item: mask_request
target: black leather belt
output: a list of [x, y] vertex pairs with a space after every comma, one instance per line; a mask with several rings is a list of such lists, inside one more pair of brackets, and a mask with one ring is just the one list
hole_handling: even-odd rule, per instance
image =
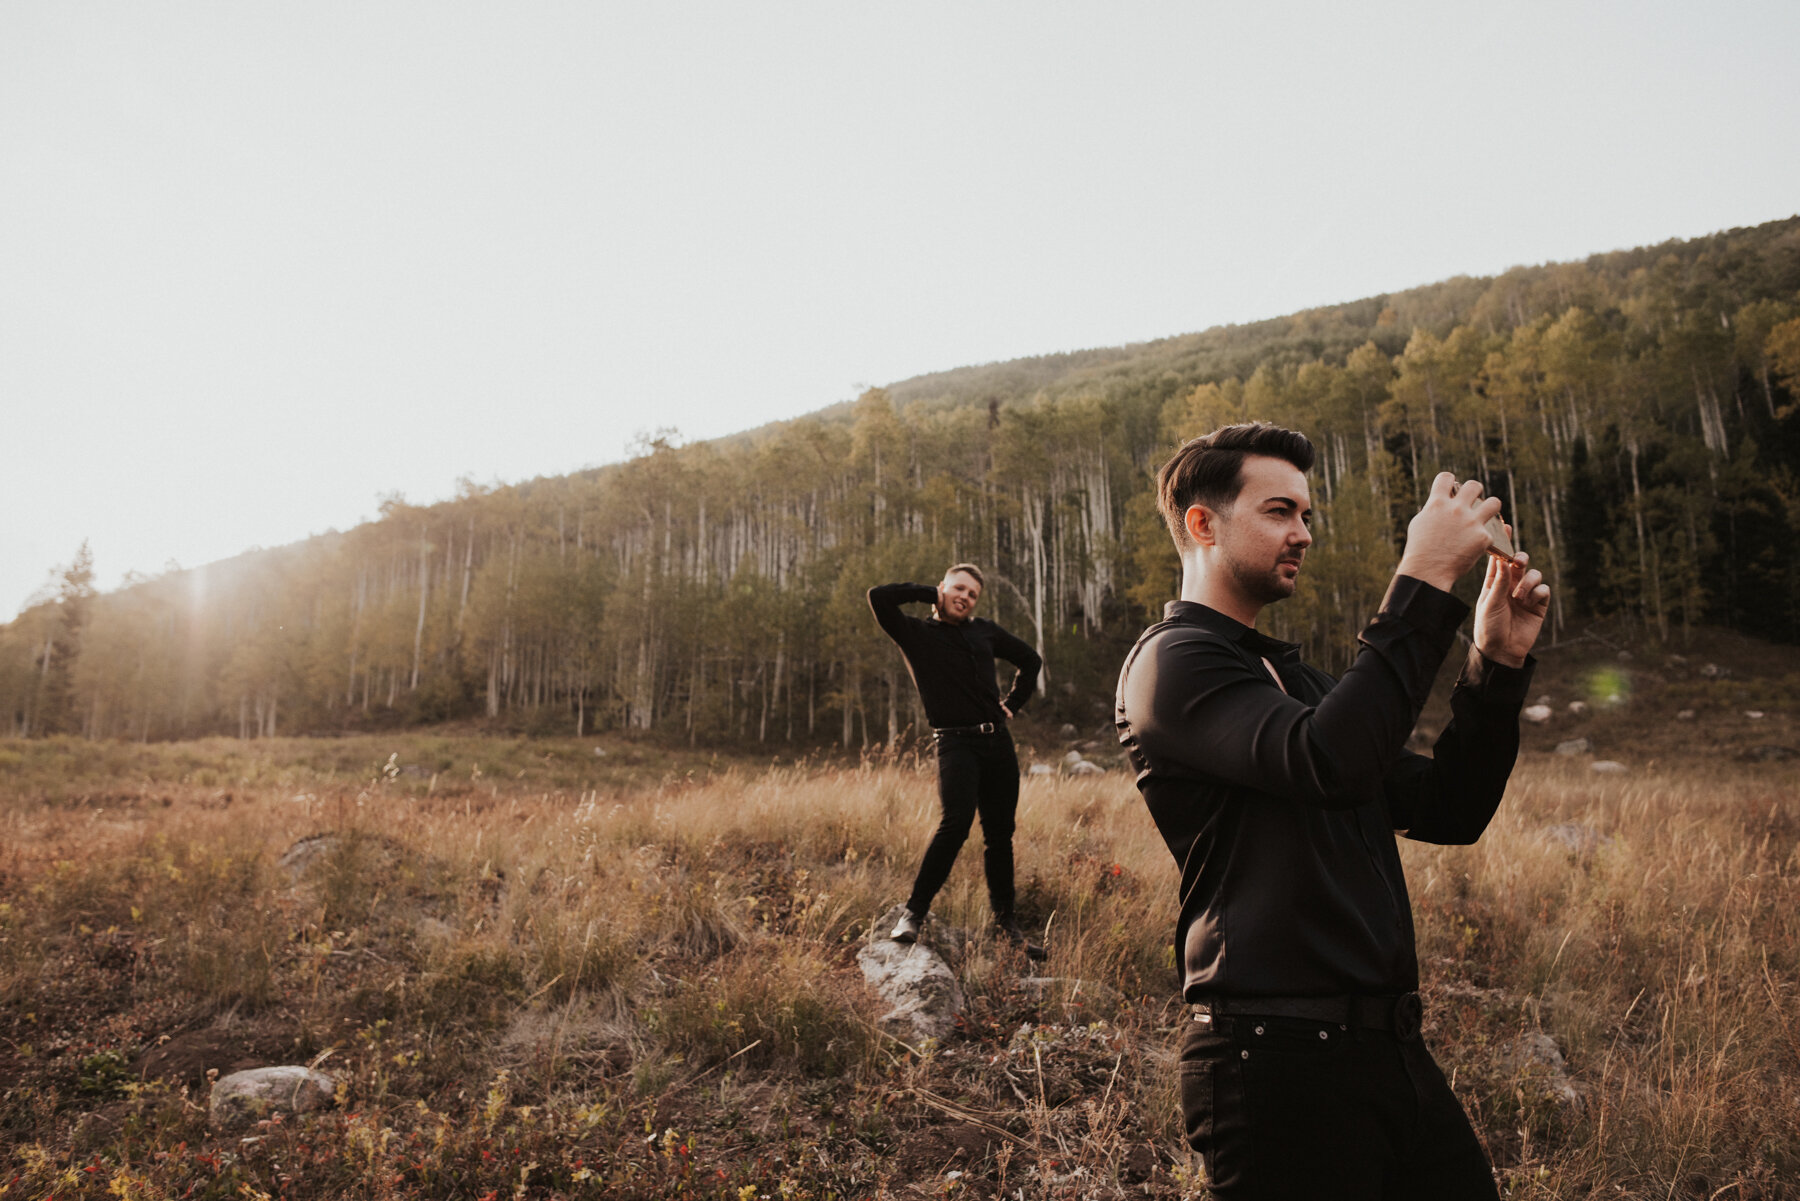
[[953, 735], [989, 735], [1000, 732], [1003, 727], [997, 723], [986, 722], [978, 725], [957, 727], [932, 728], [934, 736]]
[[1191, 1004], [1193, 1019], [1198, 1021], [1221, 1017], [1291, 1018], [1386, 1031], [1405, 1041], [1419, 1036], [1423, 1012], [1422, 999], [1416, 991], [1394, 996], [1344, 997], [1271, 997], [1216, 998]]

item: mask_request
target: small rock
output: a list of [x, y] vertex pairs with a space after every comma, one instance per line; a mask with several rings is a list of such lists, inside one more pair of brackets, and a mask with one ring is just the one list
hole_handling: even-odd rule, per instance
[[336, 834], [321, 833], [302, 838], [291, 844], [278, 860], [279, 865], [296, 877], [303, 876], [313, 863], [332, 852], [338, 847], [340, 840]]
[[1080, 760], [1068, 766], [1068, 773], [1073, 776], [1095, 776], [1104, 774], [1104, 768], [1090, 761]]
[[1717, 664], [1709, 662], [1701, 667], [1699, 671], [1702, 676], [1708, 678], [1717, 678], [1723, 673]]
[[1599, 847], [1610, 840], [1592, 827], [1579, 823], [1570, 822], [1545, 828], [1542, 832], [1544, 838], [1559, 845], [1574, 855], [1584, 858], [1591, 855]]
[[1543, 694], [1536, 698], [1534, 704], [1538, 705], [1549, 706], [1553, 705], [1553, 698], [1548, 694]]
[[1063, 763], [1065, 767], [1071, 768], [1084, 760], [1081, 752], [1077, 750], [1072, 750], [1063, 756]]
[[1621, 650], [1616, 654], [1617, 661], [1624, 663], [1632, 662], [1633, 657], [1632, 653], [1627, 650]]
[[1560, 755], [1577, 755], [1589, 753], [1591, 749], [1591, 744], [1587, 738], [1578, 738], [1561, 742], [1556, 746], [1556, 753]]
[[1598, 760], [1589, 765], [1592, 771], [1603, 774], [1626, 774], [1629, 770], [1626, 765], [1617, 761], [1605, 760]]
[[1676, 719], [1682, 721], [1690, 721], [1695, 719], [1695, 711], [1691, 709], [1682, 709], [1676, 715]]
[[1028, 770], [1028, 774], [1032, 776], [1049, 776], [1054, 774], [1054, 768], [1046, 764], [1032, 764]]
[[1765, 712], [1758, 710], [1748, 710], [1743, 713], [1745, 717], [1752, 720], [1762, 720], [1765, 716]]
[[1610, 706], [1616, 706], [1622, 704], [1624, 699], [1620, 693], [1615, 692], [1608, 695], [1605, 699], [1605, 703]]
[[1553, 712], [1549, 705], [1540, 703], [1525, 707], [1521, 713], [1522, 719], [1533, 724], [1541, 724], [1549, 720]]
[[1071, 723], [1064, 723], [1060, 728], [1059, 733], [1060, 737], [1067, 739], [1075, 737], [1078, 732], [1077, 727]]
[[1567, 1064], [1554, 1039], [1542, 1031], [1536, 1031], [1521, 1036], [1513, 1042], [1507, 1058], [1508, 1066], [1517, 1071], [1526, 1083], [1543, 1098], [1559, 1106], [1578, 1110], [1581, 1101], [1568, 1072]]
[[599, 746], [595, 746], [593, 749], [593, 754], [597, 757], [604, 757], [607, 753], [603, 747]]
[[1677, 654], [1672, 654], [1667, 656], [1666, 661], [1669, 665], [1681, 667], [1686, 665], [1688, 661], [1685, 656]]
[[215, 1130], [223, 1131], [247, 1126], [276, 1112], [302, 1114], [331, 1105], [335, 1097], [336, 1084], [330, 1076], [301, 1066], [289, 1065], [252, 1069], [234, 1073], [216, 1080], [211, 1091], [209, 1120]]
[[1567, 707], [1567, 712], [1574, 716], [1580, 716], [1586, 714], [1590, 708], [1585, 701], [1576, 700], [1569, 703]]

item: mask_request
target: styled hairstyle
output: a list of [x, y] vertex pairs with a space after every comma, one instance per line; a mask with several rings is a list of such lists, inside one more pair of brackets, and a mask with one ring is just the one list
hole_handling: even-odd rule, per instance
[[965, 562], [953, 565], [946, 570], [944, 578], [947, 579], [952, 575], [960, 572], [970, 574], [984, 590], [985, 582], [981, 570], [975, 564]]
[[1196, 503], [1221, 513], [1229, 510], [1242, 488], [1242, 463], [1247, 456], [1257, 455], [1283, 459], [1304, 473], [1310, 470], [1316, 452], [1305, 435], [1264, 421], [1227, 425], [1183, 444], [1157, 473], [1157, 504], [1179, 551], [1193, 544], [1185, 525], [1185, 512]]

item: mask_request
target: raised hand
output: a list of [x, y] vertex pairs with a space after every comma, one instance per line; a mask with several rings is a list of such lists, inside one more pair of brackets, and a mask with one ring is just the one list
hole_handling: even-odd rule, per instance
[[1519, 554], [1509, 561], [1490, 556], [1482, 590], [1475, 609], [1474, 640], [1477, 649], [1491, 661], [1513, 667], [1521, 667], [1540, 633], [1549, 606], [1550, 590], [1539, 570], [1529, 568], [1529, 555]]
[[1490, 542], [1484, 524], [1502, 508], [1499, 498], [1485, 497], [1483, 484], [1473, 480], [1458, 484], [1452, 472], [1442, 472], [1435, 477], [1425, 504], [1409, 523], [1407, 542], [1397, 571], [1447, 591], [1485, 554]]

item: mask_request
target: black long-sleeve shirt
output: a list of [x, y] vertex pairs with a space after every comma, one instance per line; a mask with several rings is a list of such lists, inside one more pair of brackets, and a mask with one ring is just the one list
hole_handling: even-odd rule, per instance
[[933, 728], [965, 727], [1006, 721], [996, 677], [996, 658], [1007, 661], [1018, 669], [1004, 704], [1015, 715], [1033, 695], [1043, 661], [1033, 648], [988, 619], [971, 618], [958, 624], [912, 617], [901, 611], [900, 605], [911, 602], [935, 604], [939, 596], [935, 586], [898, 582], [871, 588], [866, 596], [878, 624], [900, 647]]
[[[1298, 647], [1267, 637], [1200, 603], [1177, 601], [1140, 638], [1123, 664], [1114, 722], [1138, 774], [1137, 785], [1182, 874], [1177, 936], [1185, 997], [1395, 995], [1418, 987], [1414, 928], [1394, 832], [1427, 842], [1461, 845], [1478, 839], [1499, 805], [1518, 747], [1518, 716], [1534, 664], [1513, 670], [1471, 651], [1451, 699], [1453, 718], [1427, 758], [1404, 748], [1467, 606], [1448, 594], [1411, 577], [1397, 576], [1375, 618], [1358, 638], [1363, 647], [1340, 681], [1301, 661]], [[1282, 687], [1271, 678], [1262, 659], [1275, 665]]]

